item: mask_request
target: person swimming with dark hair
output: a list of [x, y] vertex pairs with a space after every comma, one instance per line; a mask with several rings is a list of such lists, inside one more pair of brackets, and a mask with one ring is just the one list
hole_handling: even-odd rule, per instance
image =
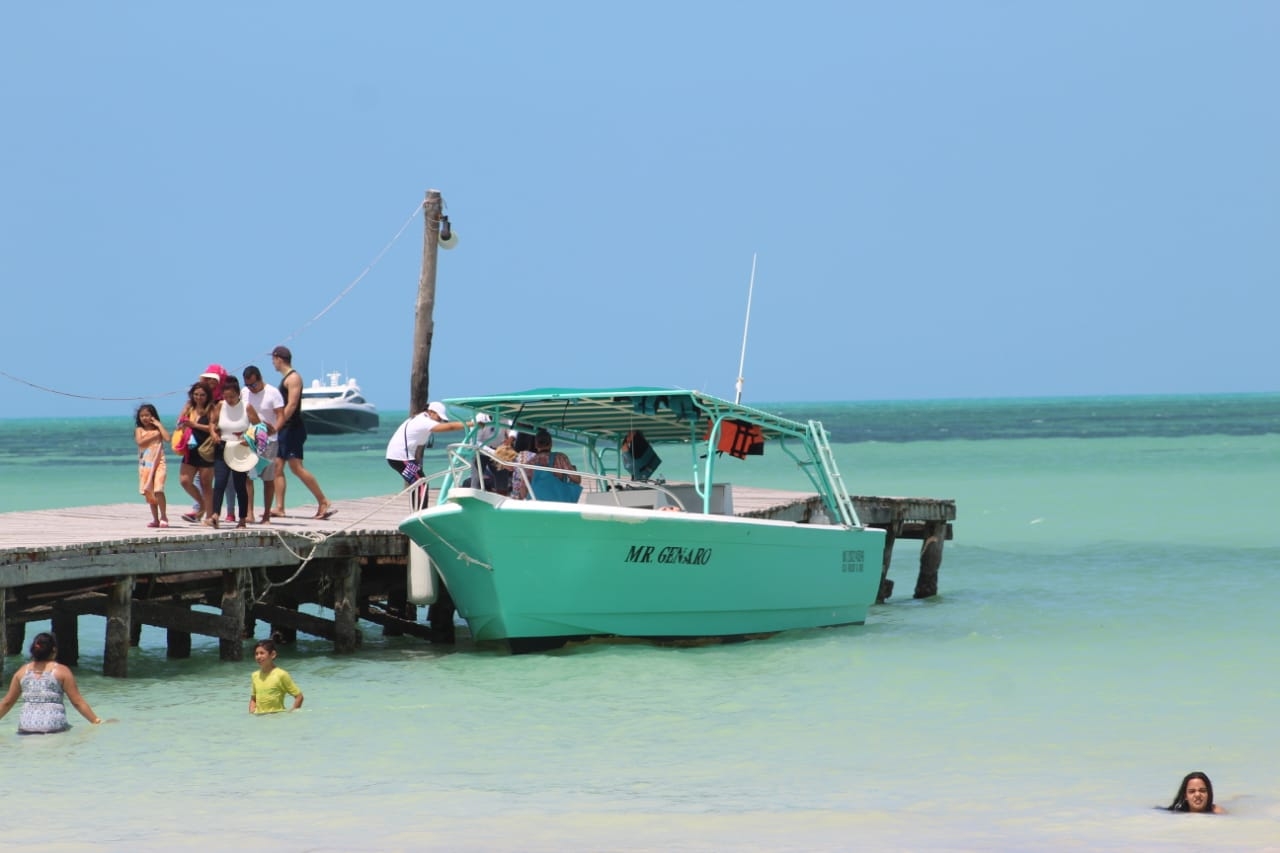
[[1166, 809], [1172, 812], [1180, 812], [1224, 814], [1225, 810], [1220, 806], [1215, 804], [1212, 783], [1204, 772], [1195, 771], [1185, 776], [1173, 801]]
[[55, 662], [57, 648], [55, 636], [43, 631], [35, 637], [30, 647], [32, 661], [18, 669], [13, 678], [8, 692], [0, 702], [0, 718], [4, 717], [21, 696], [23, 703], [18, 730], [18, 734], [48, 734], [62, 732], [71, 728], [66, 716], [64, 697], [91, 723], [96, 725], [102, 722], [79, 692], [74, 676], [70, 669]]

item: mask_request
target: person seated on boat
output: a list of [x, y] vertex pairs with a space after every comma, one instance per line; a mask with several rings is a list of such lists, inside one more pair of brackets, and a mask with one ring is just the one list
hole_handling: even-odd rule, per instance
[[621, 444], [621, 455], [624, 466], [631, 475], [633, 480], [649, 480], [662, 461], [644, 436], [642, 431], [632, 429], [623, 438]]
[[[517, 458], [517, 466], [524, 464], [552, 468], [568, 472], [576, 471], [576, 468], [564, 453], [552, 450], [552, 437], [546, 429], [538, 429], [533, 437], [534, 451], [530, 453], [521, 453]], [[528, 482], [534, 479], [535, 471], [525, 470], [513, 477], [512, 490], [512, 497], [519, 499], [529, 499]], [[581, 485], [581, 476], [570, 474], [548, 474], [565, 482], [577, 485]]]
[[[465, 487], [478, 487], [485, 491], [498, 491], [495, 481], [498, 467], [493, 458], [483, 452], [478, 448], [485, 448], [494, 437], [497, 431], [493, 424], [492, 416], [487, 413], [481, 412], [476, 414], [473, 422], [477, 428], [471, 441], [478, 449], [472, 460], [471, 472], [461, 485]], [[488, 449], [491, 450], [502, 443], [504, 439]], [[509, 493], [509, 484], [505, 493]]]
[[517, 454], [514, 445], [517, 434], [516, 430], [504, 430], [502, 441], [492, 448], [493, 457], [492, 462], [492, 470], [493, 476], [492, 491], [498, 494], [506, 496], [511, 495], [513, 480], [513, 470], [510, 463], [516, 462]]

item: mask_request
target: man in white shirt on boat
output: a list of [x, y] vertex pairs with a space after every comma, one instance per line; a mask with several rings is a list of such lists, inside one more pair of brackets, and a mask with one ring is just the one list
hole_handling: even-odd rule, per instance
[[268, 463], [264, 468], [260, 466], [258, 472], [250, 477], [248, 484], [249, 515], [251, 519], [254, 500], [254, 489], [253, 480], [255, 476], [263, 481], [264, 511], [260, 523], [269, 525], [275, 490], [276, 459], [278, 454], [278, 440], [277, 427], [284, 410], [284, 398], [276, 387], [266, 384], [258, 367], [250, 364], [243, 371], [247, 399], [267, 428], [268, 437], [265, 451], [259, 456]]

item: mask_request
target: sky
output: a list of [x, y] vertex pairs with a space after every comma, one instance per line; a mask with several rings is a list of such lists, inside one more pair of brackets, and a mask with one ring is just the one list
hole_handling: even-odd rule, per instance
[[353, 376], [384, 411], [407, 409], [426, 189], [440, 190], [459, 245], [439, 254], [428, 392], [433, 399], [554, 386], [673, 385], [733, 397], [751, 295], [742, 398], [746, 403], [1138, 394], [1274, 392], [1280, 293], [1280, 5], [1272, 2], [723, 2], [255, 3], [81, 2], [7, 4], [0, 14], [0, 418], [114, 416], [148, 399], [170, 413], [207, 363], [270, 368], [270, 348], [286, 342], [306, 381], [334, 369]]

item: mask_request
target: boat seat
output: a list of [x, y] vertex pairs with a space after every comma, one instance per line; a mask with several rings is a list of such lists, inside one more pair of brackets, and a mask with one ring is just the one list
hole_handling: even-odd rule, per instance
[[622, 490], [584, 492], [579, 500], [583, 503], [607, 506], [620, 506], [655, 509], [655, 500], [660, 494], [650, 489], [624, 489]]
[[[583, 503], [606, 506], [615, 505], [639, 508], [660, 509], [676, 505], [667, 494], [656, 490], [640, 488], [626, 488], [610, 491], [584, 492], [580, 498]], [[732, 489], [729, 484], [719, 483], [712, 488], [711, 514], [722, 515], [733, 515]], [[689, 512], [700, 513], [702, 509], [702, 501], [691, 484], [669, 484], [665, 487], [674, 494]]]

